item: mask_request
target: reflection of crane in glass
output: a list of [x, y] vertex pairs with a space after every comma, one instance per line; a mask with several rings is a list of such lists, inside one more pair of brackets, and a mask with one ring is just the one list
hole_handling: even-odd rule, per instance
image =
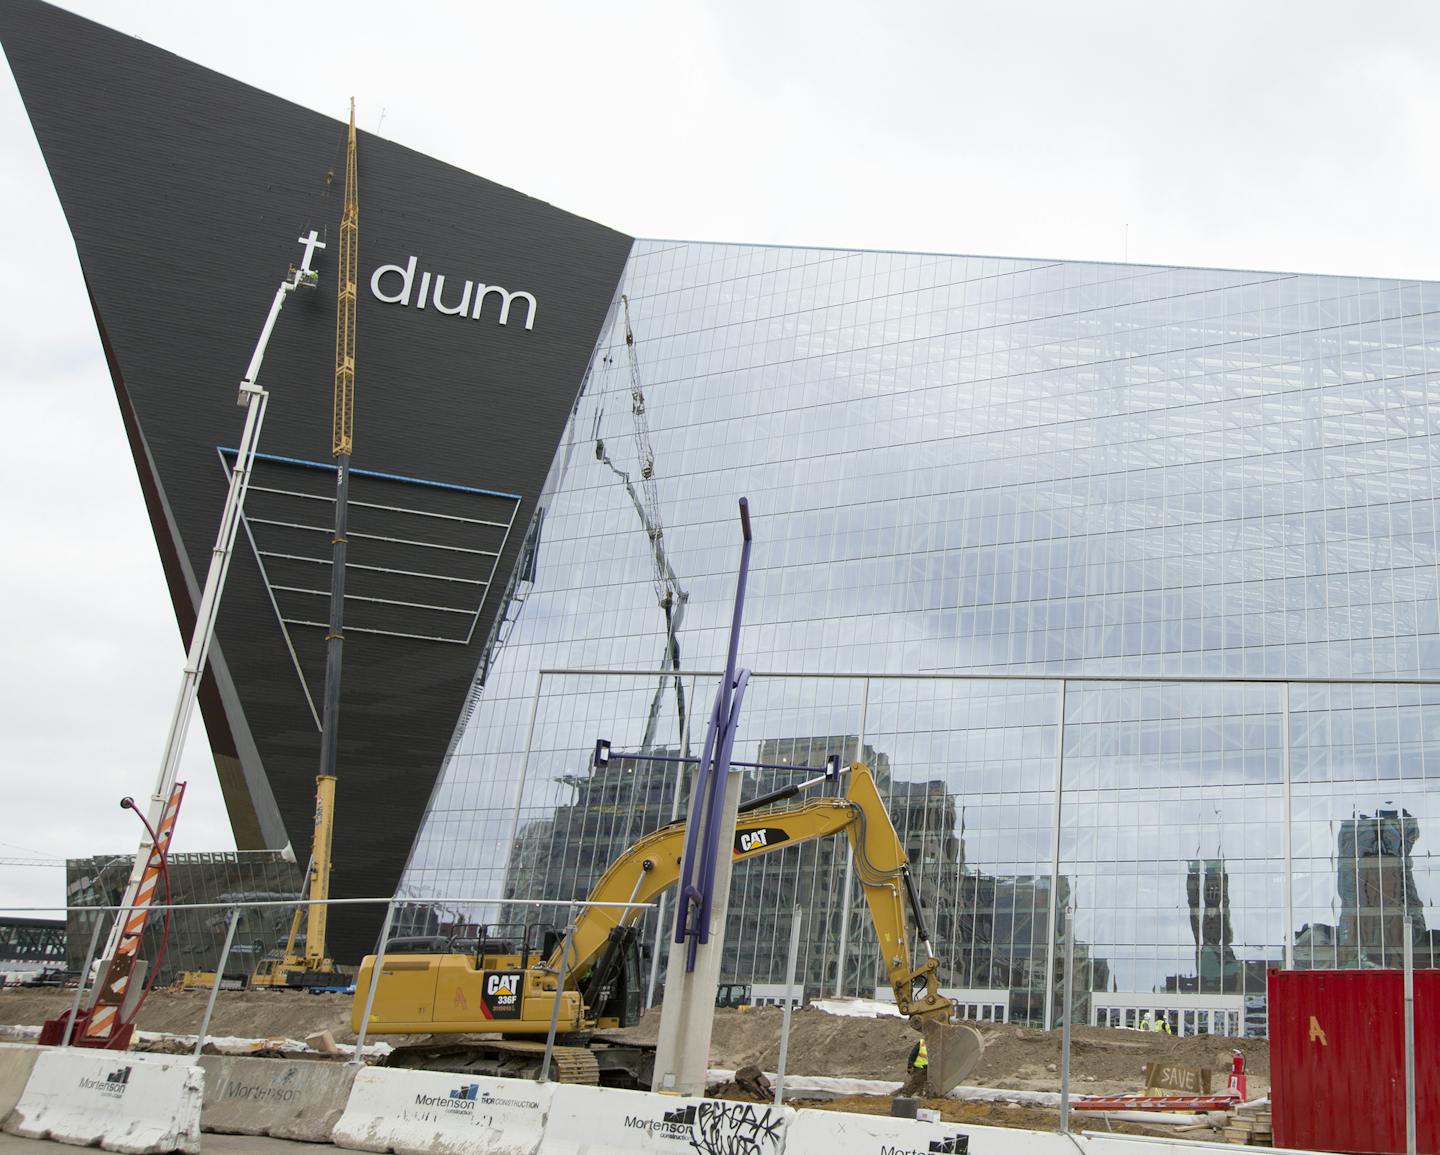
[[595, 426], [595, 456], [619, 477], [635, 508], [648, 539], [652, 565], [652, 584], [666, 623], [665, 662], [673, 673], [663, 676], [653, 696], [640, 749], [650, 749], [654, 742], [660, 708], [667, 684], [673, 678], [678, 719], [678, 733], [684, 736], [686, 707], [680, 664], [678, 634], [689, 595], [681, 586], [665, 552], [663, 527], [655, 478], [654, 457], [627, 296], [622, 296], [635, 446], [639, 469], [639, 484], [610, 458], [599, 428], [603, 410], [597, 411]]

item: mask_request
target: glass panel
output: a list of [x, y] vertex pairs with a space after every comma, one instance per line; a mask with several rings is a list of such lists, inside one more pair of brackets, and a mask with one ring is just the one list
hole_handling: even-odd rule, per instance
[[[738, 549], [734, 499], [748, 494], [757, 521], [742, 657], [757, 673], [741, 726], [743, 758], [792, 766], [855, 747], [874, 766], [913, 866], [948, 988], [992, 991], [1007, 1018], [1039, 1024], [1060, 993], [1058, 961], [1073, 944], [1077, 1020], [1088, 1023], [1095, 996], [1164, 996], [1230, 1034], [1264, 1032], [1264, 974], [1291, 950], [1299, 967], [1394, 965], [1403, 932], [1416, 934], [1419, 965], [1435, 965], [1440, 689], [1373, 684], [1440, 674], [1434, 389], [1440, 364], [1440, 289], [1411, 283], [1235, 271], [636, 241], [624, 278], [634, 344], [618, 311], [609, 319], [547, 483], [542, 512], [406, 872], [406, 893], [493, 900], [461, 914], [490, 917], [517, 897], [577, 898], [625, 843], [669, 817], [684, 787], [667, 758], [696, 750], [726, 650]], [[793, 903], [803, 907], [807, 993], [871, 993], [886, 980], [859, 894], [844, 895], [844, 847], [805, 846], [751, 861], [737, 870], [725, 964], [727, 981], [780, 983]], [[1073, 682], [1066, 695], [1063, 803], [1056, 832], [1057, 684], [954, 680], [977, 671], [1123, 678], [1323, 676], [1354, 684], [1292, 686], [1289, 750], [1277, 685]], [[1294, 847], [1294, 924], [1285, 925], [1283, 829], [1288, 819]], [[599, 736], [630, 756], [594, 773], [589, 754]], [[746, 792], [796, 778], [784, 769], [757, 771]], [[1288, 754], [1293, 785], [1288, 817], [1282, 776]], [[625, 676], [540, 671], [632, 670]]]

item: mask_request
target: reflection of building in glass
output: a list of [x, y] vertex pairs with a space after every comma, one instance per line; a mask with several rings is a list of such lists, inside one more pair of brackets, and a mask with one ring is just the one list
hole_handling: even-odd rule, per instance
[[[1044, 945], [1051, 886], [1046, 876], [992, 874], [966, 868], [957, 799], [941, 779], [919, 782], [895, 778], [889, 757], [868, 745], [863, 749], [912, 866], [946, 990], [993, 991], [1010, 1020], [1039, 1021], [1043, 1013], [1047, 953]], [[583, 899], [614, 859], [639, 838], [671, 819], [677, 765], [618, 753], [605, 767], [562, 779], [575, 799], [521, 828], [513, 846], [501, 923], [560, 922], [555, 914], [526, 913], [523, 898]], [[796, 980], [811, 996], [833, 991], [838, 977], [847, 839], [835, 836], [788, 847], [735, 864], [722, 974], [768, 988], [783, 983], [786, 947], [796, 904], [805, 922], [801, 940], [808, 944]], [[813, 775], [832, 753], [851, 759], [858, 741], [854, 735], [761, 740], [755, 760], [771, 766], [748, 771], [741, 798], [753, 797]], [[890, 989], [866, 906], [856, 887], [845, 946], [846, 986], [867, 992]], [[1076, 1008], [1085, 1008], [1088, 988], [1108, 982], [1108, 967], [1079, 942], [1075, 947]], [[1069, 899], [1068, 881], [1062, 877], [1060, 905]], [[1054, 992], [1060, 992], [1061, 960], [1057, 960]], [[1058, 935], [1068, 934], [1062, 910]], [[667, 943], [661, 934], [662, 968]]]
[[[776, 735], [855, 735], [889, 756], [888, 798], [931, 908], [951, 990], [1009, 991], [1006, 1005], [1033, 1019], [1055, 1000], [1067, 919], [1049, 912], [1073, 904], [1093, 1015], [1161, 1008], [1203, 1030], [1263, 1030], [1264, 972], [1304, 925], [1308, 941], [1345, 935], [1334, 859], [1339, 818], [1392, 805], [1437, 830], [1440, 688], [1381, 684], [1440, 672], [1440, 471], [1432, 401], [1440, 360], [1440, 286], [1412, 281], [1039, 260], [637, 241], [623, 277], [640, 363], [667, 557], [686, 583], [682, 652], [691, 671], [722, 667], [733, 593], [735, 496], [746, 493], [759, 520], [741, 655], [754, 671], [736, 757], [758, 759]], [[575, 771], [598, 733], [635, 745], [646, 732], [663, 640], [649, 539], [617, 474], [589, 450], [601, 435], [616, 467], [637, 477], [623, 320], [608, 320], [544, 495], [545, 532], [523, 600], [431, 805], [405, 876], [411, 893], [502, 893], [512, 861], [560, 897], [583, 891], [584, 839], [614, 845], [632, 806], [586, 818], [565, 808], [616, 806], [610, 784], [556, 794], [554, 766]], [[734, 981], [780, 982], [791, 900], [809, 913], [807, 984], [870, 994], [877, 973], [859, 900], [842, 923], [843, 854], [831, 849], [757, 859], [736, 874]], [[1386, 859], [1353, 854], [1355, 962], [1367, 935], [1390, 943], [1393, 925], [1363, 925], [1370, 903], [1412, 894]], [[1419, 840], [1410, 854], [1414, 902], [1434, 903], [1440, 867]], [[672, 750], [684, 742], [667, 705], [654, 741]], [[1229, 678], [1335, 678], [1334, 684], [1234, 684]], [[650, 814], [668, 818], [671, 785], [657, 779]], [[962, 681], [982, 671], [1071, 682]], [[1284, 888], [1286, 827], [1293, 838], [1294, 893]], [[700, 675], [690, 700], [706, 700], [712, 679]]]
[[1342, 904], [1337, 945], [1344, 955], [1354, 951], [1356, 966], [1399, 966], [1407, 921], [1417, 942], [1425, 939], [1424, 907], [1418, 899], [1413, 873], [1411, 851], [1419, 835], [1419, 823], [1407, 811], [1377, 810], [1374, 816], [1359, 815], [1341, 823], [1337, 847], [1336, 882]]
[[1223, 985], [1222, 977], [1234, 959], [1232, 930], [1230, 914], [1229, 880], [1223, 860], [1192, 860], [1188, 866], [1186, 885], [1192, 931], [1196, 942], [1199, 978], [1202, 987], [1212, 986], [1217, 989]]
[[1240, 960], [1234, 950], [1229, 872], [1223, 859], [1205, 859], [1189, 861], [1185, 881], [1190, 924], [1194, 940], [1193, 972], [1167, 976], [1164, 988], [1167, 992], [1189, 994], [1237, 994], [1264, 989], [1265, 973], [1269, 963], [1265, 960]]
[[1400, 967], [1407, 924], [1413, 938], [1416, 965], [1431, 967], [1440, 936], [1427, 930], [1423, 900], [1416, 887], [1412, 851], [1421, 834], [1419, 821], [1406, 809], [1377, 809], [1373, 816], [1360, 814], [1340, 822], [1335, 857], [1335, 883], [1340, 902], [1339, 924], [1307, 923], [1295, 937], [1296, 964], [1308, 968]]
[[[172, 903], [234, 903], [240, 914], [226, 970], [227, 975], [249, 975], [265, 953], [285, 948], [294, 907], [245, 907], [246, 902], [293, 901], [301, 889], [301, 872], [296, 863], [277, 851], [252, 852], [176, 853], [169, 856]], [[174, 911], [158, 982], [168, 983], [183, 971], [212, 971], [218, 961], [226, 930], [226, 907]], [[67, 860], [67, 901], [70, 906], [119, 906], [134, 856], [103, 856]], [[72, 911], [67, 916], [68, 966], [81, 969], [96, 915]], [[152, 962], [157, 958], [165, 915], [157, 910], [148, 924], [140, 956]], [[164, 901], [163, 884], [157, 901]]]
[[[605, 767], [559, 779], [573, 794], [573, 801], [521, 827], [512, 849], [504, 896], [508, 901], [527, 898], [584, 899], [612, 861], [639, 838], [672, 820], [678, 771], [688, 780], [688, 771], [675, 763], [616, 753]], [[755, 982], [783, 981], [784, 951], [794, 904], [799, 900], [817, 927], [833, 925], [837, 933], [841, 914], [837, 898], [845, 863], [845, 841], [832, 837], [784, 849], [735, 866], [724, 970]], [[797, 770], [757, 769], [747, 772], [741, 797], [753, 797], [812, 776], [832, 753], [848, 761], [857, 748], [854, 735], [761, 742], [757, 762], [796, 766]], [[908, 799], [916, 792], [912, 784], [891, 781], [888, 757], [867, 745], [862, 754], [894, 807], [897, 794]], [[800, 978], [813, 992], [829, 974], [831, 983], [837, 966], [822, 951], [807, 959]], [[853, 939], [846, 953], [852, 967], [862, 964], [866, 944]], [[525, 908], [507, 905], [502, 922], [525, 921]], [[664, 749], [652, 752], [666, 758], [678, 758], [678, 750]], [[688, 797], [688, 785], [679, 802], [682, 816]], [[851, 918], [861, 920], [864, 912], [857, 908]], [[557, 922], [554, 915], [530, 916]]]
[[21, 982], [47, 971], [64, 971], [66, 967], [66, 934], [64, 920], [42, 919], [9, 916], [0, 918], [0, 987], [9, 982]]

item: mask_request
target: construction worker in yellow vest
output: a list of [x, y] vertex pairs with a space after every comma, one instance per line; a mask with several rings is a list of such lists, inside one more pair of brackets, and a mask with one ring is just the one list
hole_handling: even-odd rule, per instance
[[911, 1096], [930, 1097], [928, 1081], [928, 1070], [929, 1062], [926, 1044], [923, 1038], [912, 1049], [909, 1056], [907, 1078], [897, 1094], [901, 1096]]

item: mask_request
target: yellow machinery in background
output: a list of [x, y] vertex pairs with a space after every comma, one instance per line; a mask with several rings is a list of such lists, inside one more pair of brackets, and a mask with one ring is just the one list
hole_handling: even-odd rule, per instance
[[[326, 905], [312, 901], [307, 905], [297, 907], [292, 919], [285, 949], [281, 955], [262, 958], [250, 979], [250, 986], [257, 988], [310, 988], [348, 985], [349, 977], [337, 969], [332, 959], [326, 957]], [[335, 777], [321, 774], [318, 778], [312, 856], [307, 879], [307, 899], [328, 898], [335, 791]], [[307, 927], [302, 951], [297, 945], [302, 920]]]
[[[592, 892], [590, 901], [615, 904], [584, 907], [569, 938], [548, 950], [540, 926], [525, 927], [518, 943], [480, 937], [468, 951], [386, 953], [368, 1025], [369, 1034], [471, 1035], [465, 1042], [440, 1040], [397, 1048], [388, 1061], [396, 1065], [517, 1077], [538, 1075], [559, 989], [558, 1031], [565, 1044], [554, 1047], [554, 1077], [566, 1081], [649, 1087], [654, 1047], [592, 1035], [637, 1023], [643, 1010], [639, 952], [640, 907], [678, 880], [687, 824], [679, 819], [638, 840], [611, 865]], [[741, 805], [732, 853], [737, 862], [844, 832], [854, 848], [855, 873], [862, 886], [897, 1007], [926, 1036], [937, 1094], [957, 1085], [980, 1058], [981, 1041], [974, 1029], [948, 1025], [955, 1007], [938, 989], [938, 970], [904, 850], [867, 766], [856, 762], [849, 768], [846, 794], [783, 804], [822, 778], [755, 798]], [[375, 957], [367, 956], [357, 977], [351, 1022], [358, 1033]], [[907, 919], [913, 917], [926, 958], [914, 966]]]

